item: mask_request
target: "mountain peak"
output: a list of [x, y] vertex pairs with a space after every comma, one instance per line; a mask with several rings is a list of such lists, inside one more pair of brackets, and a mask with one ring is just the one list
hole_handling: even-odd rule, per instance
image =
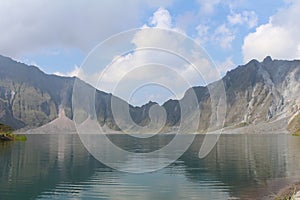
[[263, 63], [268, 63], [273, 61], [271, 57], [272, 56], [266, 56], [268, 57], [264, 58]]

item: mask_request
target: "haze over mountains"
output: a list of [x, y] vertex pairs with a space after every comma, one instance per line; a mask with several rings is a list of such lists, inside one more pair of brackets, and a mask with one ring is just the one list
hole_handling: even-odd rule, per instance
[[[289, 129], [295, 131], [297, 128], [300, 106], [300, 61], [271, 60], [271, 57], [266, 57], [262, 63], [254, 60], [229, 72], [219, 81], [223, 81], [225, 88], [227, 105], [225, 127], [236, 127], [257, 125], [266, 123], [276, 125], [280, 121], [280, 128], [287, 128], [290, 121]], [[30, 129], [43, 126], [56, 125], [61, 120], [68, 121], [68, 119], [73, 119], [72, 100], [73, 85], [75, 81], [75, 77], [62, 77], [54, 75], [49, 75], [44, 73], [36, 67], [23, 64], [6, 57], [0, 56], [0, 123], [9, 125], [16, 129]], [[193, 89], [200, 103], [190, 105], [190, 112], [200, 109], [200, 122], [198, 126], [198, 132], [205, 132], [210, 126], [212, 113], [211, 106], [211, 99], [207, 87], [200, 86], [191, 88], [187, 90], [182, 100], [186, 98]], [[110, 106], [113, 95], [97, 90], [95, 98], [95, 105], [97, 117], [99, 124], [113, 130], [118, 130], [119, 128], [114, 120]], [[175, 127], [180, 125], [181, 114], [180, 107], [180, 100], [168, 100], [162, 105], [166, 112], [166, 117], [165, 130], [168, 131]], [[129, 111], [132, 117], [133, 121], [142, 126], [149, 124], [149, 109], [154, 105], [158, 105], [154, 102], [150, 102], [140, 107], [135, 107], [129, 104]], [[126, 104], [128, 103], [118, 98], [119, 104]]]

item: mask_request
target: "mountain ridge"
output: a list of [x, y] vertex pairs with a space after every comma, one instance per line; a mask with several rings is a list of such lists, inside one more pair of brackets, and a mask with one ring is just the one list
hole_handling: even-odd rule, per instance
[[[300, 60], [289, 61], [281, 60], [273, 60], [268, 56], [261, 62], [253, 60], [230, 71], [220, 80], [205, 86], [196, 86], [188, 89], [182, 99], [177, 100], [169, 99], [161, 105], [166, 111], [167, 116], [166, 119], [165, 130], [172, 130], [172, 128], [180, 125], [181, 114], [180, 109], [180, 102], [184, 100], [193, 90], [197, 97], [199, 105], [191, 105], [191, 112], [196, 109], [200, 109], [200, 123], [197, 124], [199, 133], [207, 131], [212, 126], [210, 118], [212, 117], [211, 104], [211, 100], [208, 88], [211, 84], [216, 84], [222, 80], [226, 93], [227, 109], [226, 114], [225, 127], [253, 125], [265, 122], [272, 121], [282, 118], [290, 118], [298, 112], [300, 107], [300, 100], [299, 96], [300, 88]], [[62, 77], [55, 75], [46, 74], [36, 67], [17, 62], [4, 56], [0, 56], [0, 122], [11, 126], [16, 129], [30, 129], [40, 127], [58, 118], [61, 108], [68, 119], [73, 119], [72, 100], [73, 85], [76, 79], [75, 77]], [[96, 90], [96, 113], [99, 124], [113, 130], [120, 130], [113, 117], [110, 103], [113, 95], [102, 91]], [[133, 121], [142, 126], [149, 124], [149, 111], [152, 105], [159, 105], [155, 102], [150, 102], [140, 107], [129, 105], [130, 113]], [[117, 98], [118, 103], [123, 104], [128, 104], [121, 99]]]

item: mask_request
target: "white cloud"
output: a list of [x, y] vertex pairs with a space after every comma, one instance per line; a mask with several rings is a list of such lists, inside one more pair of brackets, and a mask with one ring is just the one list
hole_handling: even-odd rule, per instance
[[227, 27], [229, 26], [225, 23], [218, 26], [217, 26], [215, 30], [211, 30], [211, 27], [207, 25], [201, 24], [200, 24], [196, 27], [197, 35], [196, 39], [195, 39], [199, 44], [203, 45], [209, 41], [214, 43], [218, 46], [220, 46], [223, 50], [227, 50], [231, 48], [232, 47], [232, 43], [233, 41], [236, 37], [235, 33], [232, 27]]
[[163, 8], [159, 8], [153, 15], [150, 20], [150, 24], [156, 27], [161, 28], [170, 29], [172, 26], [172, 19], [170, 14], [169, 11]]
[[233, 62], [232, 57], [227, 57], [224, 61], [220, 62], [216, 62], [216, 64], [218, 68], [218, 69], [222, 75], [223, 77], [226, 73], [227, 72], [236, 67], [235, 63]]
[[210, 27], [206, 25], [200, 24], [196, 27], [197, 33], [197, 38], [196, 40], [201, 44], [205, 44], [209, 39], [209, 31]]
[[[120, 57], [113, 63], [106, 68], [101, 79], [101, 84], [97, 87], [102, 90], [114, 93], [116, 95], [125, 99], [128, 94], [129, 88], [133, 88], [137, 85], [138, 86], [145, 82], [151, 82], [158, 83], [168, 88], [173, 88], [175, 93], [183, 93], [187, 88], [191, 86], [192, 82], [187, 82], [191, 85], [188, 85], [176, 76], [182, 77], [186, 80], [191, 81], [195, 74], [195, 69], [193, 73], [187, 73], [186, 61], [179, 57], [169, 52], [161, 51], [158, 49], [171, 49], [178, 53], [184, 48], [180, 45], [184, 43], [182, 36], [176, 37], [178, 35], [168, 33], [161, 30], [156, 31], [152, 28], [144, 28], [137, 32], [132, 40], [135, 47], [141, 49]], [[160, 47], [157, 49], [143, 49], [143, 47]], [[122, 87], [123, 89], [116, 91], [114, 87]], [[148, 97], [143, 98], [148, 100]]]
[[227, 17], [228, 22], [232, 25], [246, 25], [250, 28], [252, 28], [256, 26], [258, 21], [258, 18], [255, 12], [253, 11], [244, 11], [240, 13], [235, 13], [233, 12], [229, 15]]
[[245, 37], [243, 47], [242, 46], [244, 62], [246, 62], [252, 59], [256, 59], [261, 60], [268, 55], [272, 56], [273, 58], [280, 59], [300, 59], [300, 42], [299, 38], [300, 32], [299, 20], [300, 16], [300, 1], [287, 1], [290, 3], [286, 7], [278, 11], [274, 16], [270, 17], [269, 22], [266, 24], [259, 26], [254, 33], [250, 33]]
[[[199, 47], [188, 38], [181, 34], [172, 22], [172, 18], [167, 9], [159, 8], [152, 16], [149, 21], [153, 27], [149, 27], [149, 25], [144, 25], [142, 29], [137, 31], [133, 36], [131, 42], [137, 50], [121, 56], [117, 55], [114, 56], [114, 61], [99, 72], [93, 72], [92, 77], [80, 78], [86, 81], [101, 90], [112, 93], [128, 101], [131, 93], [145, 83], [157, 83], [171, 90], [179, 99], [189, 87], [196, 85], [204, 85], [220, 78], [216, 72], [202, 48]], [[167, 99], [162, 99], [163, 94], [157, 94], [157, 91], [150, 89], [147, 97], [141, 98], [148, 101], [149, 97], [158, 98], [151, 100], [160, 102]], [[102, 74], [100, 83], [95, 84], [98, 78], [93, 74]], [[156, 28], [164, 28], [179, 32], [177, 33], [168, 31]]]
[[53, 47], [60, 48], [78, 48], [86, 52], [103, 40], [112, 35], [130, 28], [134, 28], [141, 23], [138, 16], [142, 16], [150, 8], [156, 8], [158, 5], [165, 6], [172, 4], [172, 0], [160, 1], [153, 1], [149, 0], [143, 1], [136, 0], [126, 1], [121, 0], [109, 1], [103, 1], [93, 0], [89, 1], [81, 0], [71, 1], [49, 0], [29, 0], [25, 3], [20, 0], [12, 0], [8, 1], [1, 1], [0, 6], [0, 54], [4, 54], [8, 56], [17, 58], [25, 53], [32, 52], [39, 52], [44, 49]]
[[59, 72], [54, 72], [55, 75], [69, 77], [78, 77], [79, 74], [81, 70], [80, 71], [80, 67], [79, 67], [76, 65], [75, 65], [73, 70], [69, 72], [65, 73]]
[[197, 2], [200, 6], [200, 14], [208, 15], [213, 14], [214, 10], [215, 10], [215, 6], [216, 6], [222, 1], [220, 0], [197, 0]]
[[212, 35], [212, 40], [216, 42], [216, 44], [220, 45], [220, 47], [224, 49], [228, 49], [231, 48], [232, 44], [232, 42], [235, 38], [235, 35], [233, 31], [229, 28], [228, 28], [226, 24], [223, 24], [216, 28], [216, 29], [213, 36]]

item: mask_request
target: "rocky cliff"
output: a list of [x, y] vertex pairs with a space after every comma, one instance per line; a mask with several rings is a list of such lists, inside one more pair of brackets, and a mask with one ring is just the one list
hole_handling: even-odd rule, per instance
[[[297, 120], [292, 120], [299, 114], [300, 106], [300, 61], [294, 61], [274, 60], [270, 57], [266, 57], [262, 63], [254, 60], [229, 72], [220, 80], [205, 87], [202, 86], [190, 88], [181, 100], [168, 100], [162, 105], [166, 112], [167, 120], [165, 126], [167, 131], [180, 125], [181, 114], [180, 105], [180, 101], [185, 101], [193, 90], [197, 97], [199, 103], [194, 105], [190, 105], [189, 110], [192, 122], [193, 111], [200, 110], [200, 122], [197, 129], [201, 132], [206, 131], [211, 125], [212, 121], [211, 100], [208, 88], [214, 84], [223, 83], [225, 87], [227, 107], [226, 114], [225, 127], [240, 127], [272, 122], [283, 119], [287, 120], [285, 127], [287, 128], [288, 122], [292, 123], [291, 127], [298, 127]], [[16, 129], [23, 128], [29, 129], [42, 126], [52, 121], [52, 125], [60, 124], [59, 119], [66, 121], [73, 118], [72, 103], [72, 94], [75, 78], [50, 75], [44, 73], [36, 67], [23, 64], [6, 57], [0, 56], [0, 123], [9, 125]], [[111, 129], [115, 130], [119, 129], [114, 120], [110, 106], [112, 95], [101, 91], [97, 91], [95, 99], [97, 118], [101, 126], [105, 126]], [[136, 107], [129, 105], [130, 111], [133, 121], [142, 126], [149, 124], [149, 111], [152, 105], [158, 105], [154, 102], [150, 102], [142, 107]], [[116, 98], [119, 104], [128, 104], [121, 99]], [[297, 128], [290, 128], [291, 131]]]

